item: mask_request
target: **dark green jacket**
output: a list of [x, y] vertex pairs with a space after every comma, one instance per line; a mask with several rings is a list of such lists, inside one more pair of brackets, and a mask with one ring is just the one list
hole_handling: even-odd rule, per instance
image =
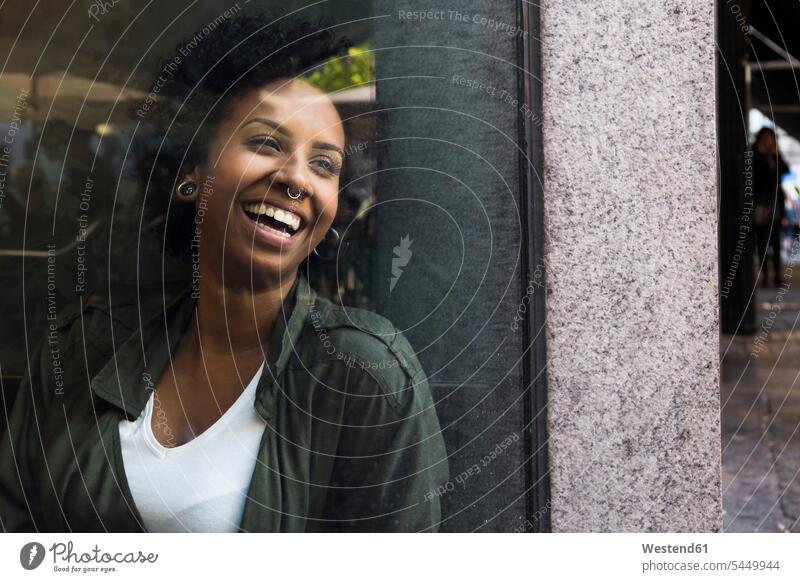
[[[448, 480], [446, 453], [425, 374], [407, 340], [386, 319], [365, 310], [341, 308], [317, 296], [299, 275], [276, 326], [254, 406], [267, 423], [239, 530], [273, 532], [334, 531], [435, 531], [441, 518], [438, 497], [430, 493]], [[0, 444], [0, 524], [5, 531], [145, 531], [126, 482], [117, 427], [122, 418], [135, 419], [143, 411], [152, 389], [191, 318], [195, 303], [187, 288], [169, 298], [160, 293], [147, 297], [112, 295], [110, 302], [93, 296], [49, 322], [45, 339], [33, 354]]]

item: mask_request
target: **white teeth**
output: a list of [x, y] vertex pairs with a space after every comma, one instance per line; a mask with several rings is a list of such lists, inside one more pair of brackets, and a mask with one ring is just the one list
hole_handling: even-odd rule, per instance
[[[249, 213], [259, 215], [265, 215], [288, 226], [292, 231], [296, 231], [300, 228], [301, 220], [299, 216], [293, 213], [262, 203], [252, 203], [244, 205], [244, 209]], [[263, 228], [268, 229], [273, 232], [280, 232], [281, 235], [291, 236], [290, 234], [281, 232], [259, 224]]]

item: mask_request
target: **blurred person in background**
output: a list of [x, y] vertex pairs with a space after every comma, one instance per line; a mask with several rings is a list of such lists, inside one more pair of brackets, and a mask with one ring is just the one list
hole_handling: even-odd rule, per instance
[[770, 128], [764, 127], [757, 133], [753, 146], [753, 176], [755, 201], [756, 245], [760, 268], [764, 274], [763, 283], [769, 285], [771, 270], [773, 286], [777, 287], [783, 280], [781, 252], [782, 231], [787, 220], [784, 196], [781, 186], [781, 177], [790, 170], [779, 151], [775, 132]]

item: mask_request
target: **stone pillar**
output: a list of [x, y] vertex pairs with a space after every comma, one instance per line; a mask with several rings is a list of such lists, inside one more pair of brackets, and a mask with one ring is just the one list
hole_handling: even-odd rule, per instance
[[548, 294], [547, 307], [550, 458], [554, 531], [717, 531], [721, 527], [718, 341], [717, 201], [715, 143], [715, 4], [699, 0], [670, 0], [663, 2], [566, 0], [542, 3], [543, 113]]

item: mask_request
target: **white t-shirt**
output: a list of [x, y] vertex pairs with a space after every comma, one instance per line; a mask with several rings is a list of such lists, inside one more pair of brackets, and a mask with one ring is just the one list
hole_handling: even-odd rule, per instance
[[[163, 447], [153, 435], [151, 420], [157, 403], [153, 393], [139, 418], [133, 421], [124, 420], [119, 423], [119, 430], [125, 471], [134, 502], [148, 530], [155, 532], [238, 532], [248, 490], [266, 423], [254, 408], [256, 388], [264, 368], [263, 364], [242, 394], [217, 422], [188, 443], [174, 448]], [[155, 418], [160, 419], [158, 409]]]

